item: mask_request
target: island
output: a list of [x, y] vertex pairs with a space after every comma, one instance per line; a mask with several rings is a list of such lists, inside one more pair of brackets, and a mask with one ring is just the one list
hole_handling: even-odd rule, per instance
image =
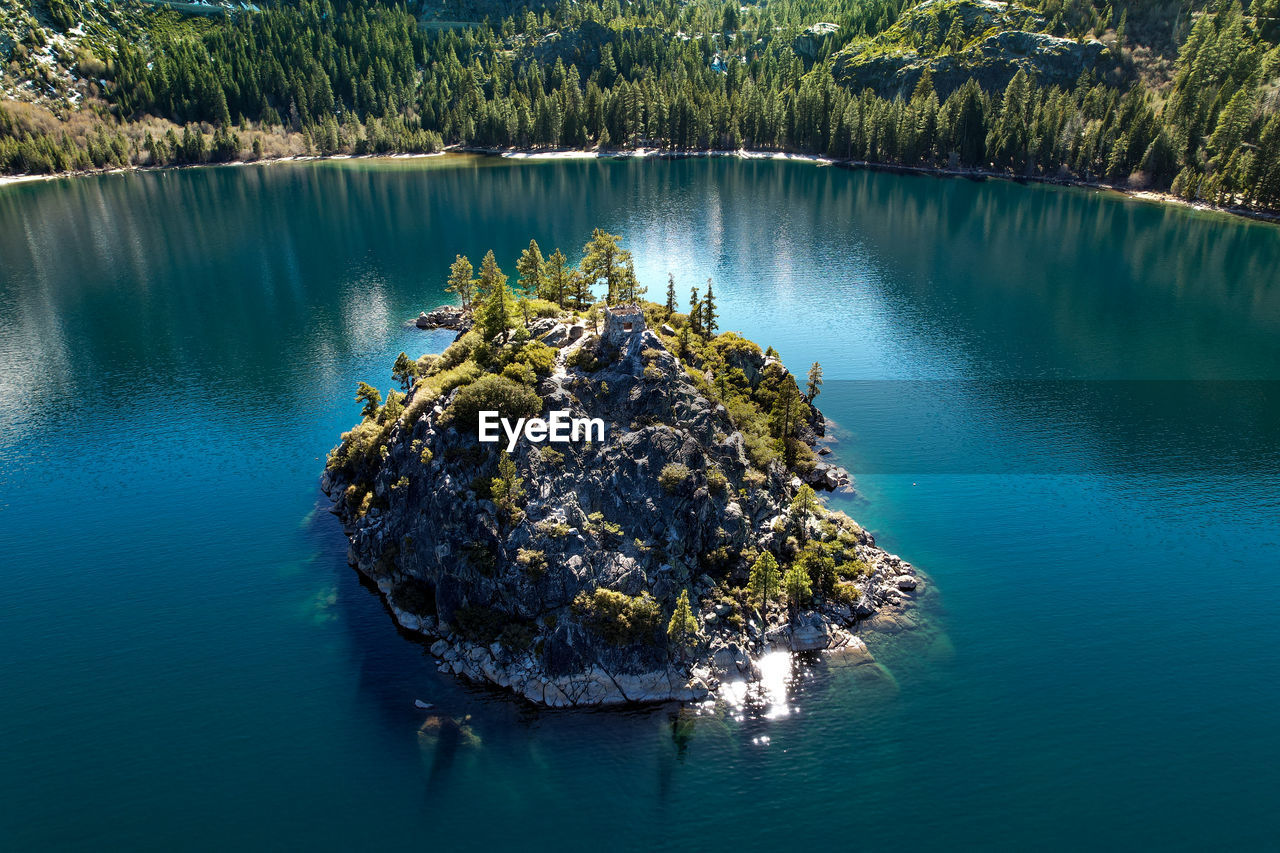
[[755, 678], [758, 658], [771, 651], [840, 653], [861, 662], [873, 660], [857, 630], [883, 607], [906, 607], [924, 584], [912, 565], [877, 547], [872, 536], [845, 513], [828, 509], [817, 491], [848, 487], [848, 473], [820, 461], [814, 449], [828, 425], [814, 403], [823, 382], [819, 364], [809, 370], [804, 390], [774, 352], [718, 326], [713, 282], [691, 292], [688, 311], [680, 311], [673, 276], [664, 303], [644, 301], [631, 257], [615, 236], [597, 229], [574, 269], [559, 250], [545, 259], [535, 241], [522, 254], [514, 290], [489, 252], [476, 275], [470, 260], [459, 255], [450, 271], [449, 288], [461, 302], [458, 312], [431, 312], [458, 325], [460, 335], [442, 354], [397, 358], [391, 374], [399, 386], [386, 394], [362, 382], [357, 392], [364, 416], [329, 455], [321, 484], [350, 539], [349, 562], [378, 586], [401, 628], [426, 636], [443, 669], [507, 689], [540, 706], [567, 707], [706, 699], [724, 683]]

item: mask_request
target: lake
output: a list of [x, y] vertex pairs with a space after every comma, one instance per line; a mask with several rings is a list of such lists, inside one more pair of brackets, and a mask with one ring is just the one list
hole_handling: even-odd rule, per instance
[[[0, 838], [5, 849], [407, 848], [596, 850], [818, 848], [1271, 847], [1280, 828], [1273, 801], [1280, 773], [1280, 347], [1280, 229], [1088, 191], [734, 159], [513, 161], [452, 155], [438, 158], [315, 162], [100, 176], [0, 187], [0, 744]], [[441, 301], [450, 260], [494, 249], [507, 272], [531, 237], [576, 259], [593, 226], [623, 234], [651, 298], [662, 299], [670, 270], [682, 299], [713, 277], [723, 325], [774, 348], [798, 374], [819, 360], [827, 381], [818, 404], [837, 425], [834, 459], [854, 472], [859, 494], [830, 498], [930, 577], [917, 631], [867, 639], [885, 668], [873, 679], [815, 661], [797, 663], [782, 713], [550, 712], [440, 674], [422, 645], [397, 632], [381, 601], [345, 563], [346, 541], [317, 487], [325, 453], [358, 418], [357, 379], [387, 388], [395, 354], [440, 351], [452, 336], [404, 324]], [[464, 732], [424, 729], [419, 697], [466, 723]]]

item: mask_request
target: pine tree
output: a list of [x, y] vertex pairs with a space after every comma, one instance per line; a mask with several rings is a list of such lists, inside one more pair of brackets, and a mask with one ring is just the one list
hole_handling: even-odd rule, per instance
[[594, 297], [589, 280], [578, 270], [572, 270], [570, 275], [569, 288], [572, 297], [573, 307], [577, 310], [583, 310], [592, 304]]
[[700, 298], [698, 288], [691, 288], [690, 302], [689, 325], [693, 334], [702, 336], [701, 316], [702, 304]]
[[624, 252], [625, 257], [615, 296], [616, 304], [628, 304], [637, 303], [643, 294], [645, 289], [640, 286], [635, 272], [634, 263], [630, 253]]
[[517, 525], [524, 515], [523, 506], [526, 493], [523, 484], [523, 479], [517, 476], [517, 468], [515, 462], [504, 450], [499, 458], [498, 475], [491, 480], [491, 493], [494, 504], [500, 515], [509, 526]]
[[690, 604], [688, 589], [681, 591], [667, 628], [667, 635], [669, 642], [679, 654], [683, 654], [692, 644], [698, 633], [698, 623]]
[[820, 392], [820, 388], [823, 383], [822, 373], [822, 369], [819, 363], [815, 361], [812, 365], [808, 373], [806, 391], [807, 389], [807, 397], [810, 402], [816, 399]]
[[751, 568], [748, 580], [747, 589], [752, 601], [763, 611], [767, 612], [768, 607], [775, 599], [780, 589], [780, 575], [777, 561], [771, 552], [765, 551], [756, 559]]
[[472, 277], [473, 269], [471, 262], [464, 255], [457, 255], [451, 266], [446, 291], [457, 295], [461, 299], [463, 310], [470, 310], [473, 306], [472, 302], [474, 294], [475, 282]]
[[411, 389], [418, 375], [418, 370], [416, 362], [408, 358], [406, 353], [402, 351], [397, 358], [393, 366], [392, 378], [399, 382], [401, 386], [406, 392]]
[[570, 284], [571, 272], [567, 266], [567, 259], [558, 247], [547, 260], [544, 278], [544, 285], [545, 289], [540, 295], [544, 298], [563, 306], [570, 295]]
[[788, 520], [795, 529], [802, 544], [807, 541], [807, 535], [808, 519], [818, 512], [820, 505], [812, 488], [807, 484], [803, 484], [799, 488], [788, 509]]
[[805, 606], [810, 600], [812, 596], [812, 587], [809, 573], [797, 562], [789, 568], [782, 579], [782, 587], [786, 597], [788, 606], [793, 610], [797, 610]]
[[675, 286], [674, 275], [669, 273], [668, 285], [666, 299], [666, 310], [668, 317], [677, 310], [677, 300]]
[[704, 308], [701, 319], [701, 323], [705, 330], [708, 338], [714, 338], [716, 333], [716, 310], [714, 300], [712, 278], [707, 278], [707, 287], [705, 299]]
[[590, 288], [602, 281], [606, 286], [606, 303], [617, 305], [620, 301], [620, 292], [625, 286], [623, 280], [626, 273], [626, 264], [631, 255], [617, 245], [621, 237], [596, 228], [593, 232], [592, 238], [584, 247], [584, 256], [579, 266], [579, 271], [586, 281], [586, 286]]
[[488, 251], [483, 258], [477, 288], [478, 299], [483, 293], [483, 300], [477, 320], [486, 341], [501, 335], [503, 344], [507, 343], [514, 310], [514, 298], [507, 284], [507, 278], [498, 267], [492, 251]]
[[794, 381], [788, 374], [784, 380], [776, 398], [772, 415], [772, 425], [775, 433], [782, 444], [785, 465], [789, 469], [794, 465], [796, 454], [794, 435], [797, 427], [799, 403], [799, 393]]
[[531, 239], [528, 247], [522, 253], [516, 265], [519, 275], [519, 287], [523, 295], [527, 297], [538, 296], [545, 290], [545, 263], [536, 240]]
[[359, 382], [354, 401], [363, 403], [362, 417], [368, 419], [376, 416], [382, 401], [380, 391], [364, 382]]

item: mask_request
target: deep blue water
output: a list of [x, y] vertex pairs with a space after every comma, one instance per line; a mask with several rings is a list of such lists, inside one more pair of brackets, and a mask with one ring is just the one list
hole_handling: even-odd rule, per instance
[[[1081, 191], [732, 160], [511, 162], [453, 157], [434, 160], [318, 163], [105, 176], [0, 188], [0, 810], [0, 846], [7, 849], [342, 848], [394, 845], [443, 849], [752, 849], [785, 844], [838, 849], [1272, 847], [1280, 825], [1272, 805], [1280, 778], [1280, 420], [1280, 229]], [[839, 424], [836, 458], [856, 473], [860, 496], [832, 499], [932, 577], [920, 632], [870, 640], [891, 679], [816, 666], [798, 672], [787, 716], [765, 719], [719, 714], [684, 720], [667, 708], [605, 713], [542, 711], [442, 676], [345, 564], [345, 540], [316, 487], [325, 452], [359, 415], [351, 396], [358, 378], [386, 388], [395, 353], [439, 350], [449, 340], [402, 324], [440, 301], [449, 260], [494, 248], [507, 268], [531, 236], [574, 257], [594, 226], [622, 233], [654, 298], [674, 271], [682, 297], [713, 275], [724, 326], [775, 347], [798, 373], [819, 359], [828, 381], [818, 404]], [[473, 738], [419, 734], [418, 697], [467, 722]]]

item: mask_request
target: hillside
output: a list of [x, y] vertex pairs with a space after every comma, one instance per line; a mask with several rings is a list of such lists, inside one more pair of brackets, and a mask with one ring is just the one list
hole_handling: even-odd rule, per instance
[[1030, 4], [961, 0], [772, 3], [736, 7], [703, 0], [620, 5], [611, 0], [525, 11], [468, 25], [466, 18], [500, 14], [503, 8], [470, 2], [398, 6], [363, 0], [296, 0], [263, 8], [230, 6], [197, 16], [131, 2], [108, 6], [64, 0], [22, 5], [6, 0], [1, 88], [12, 102], [0, 112], [0, 171], [20, 173], [207, 162], [300, 154], [419, 152], [450, 146], [601, 149], [782, 150], [875, 164], [954, 169], [1161, 190], [1192, 200], [1261, 211], [1280, 209], [1280, 122], [1277, 118], [1277, 0], [1171, 11], [1167, 2], [1119, 6], [1051, 0]]

